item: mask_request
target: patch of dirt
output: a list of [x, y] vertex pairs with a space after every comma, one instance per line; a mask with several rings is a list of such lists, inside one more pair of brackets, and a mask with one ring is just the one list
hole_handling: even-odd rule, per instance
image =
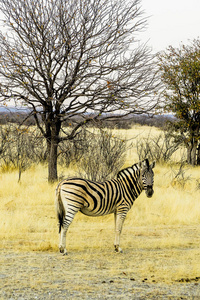
[[[87, 250], [69, 253], [69, 256], [63, 256], [58, 253], [50, 252], [16, 252], [4, 249], [0, 251], [0, 299], [16, 299], [20, 300], [39, 299], [56, 299], [60, 300], [73, 299], [163, 299], [200, 299], [200, 277], [184, 278], [183, 277], [173, 281], [172, 278], [168, 281], [152, 271], [145, 274], [137, 263], [141, 265], [142, 261], [146, 259], [146, 264], [150, 258], [143, 248], [134, 252], [128, 251], [121, 254], [110, 254], [110, 261], [108, 250], [101, 252], [100, 249], [91, 251]], [[165, 255], [160, 255], [161, 249], [154, 253], [160, 263]], [[131, 267], [129, 258], [132, 262]], [[114, 261], [116, 262], [113, 266]]]

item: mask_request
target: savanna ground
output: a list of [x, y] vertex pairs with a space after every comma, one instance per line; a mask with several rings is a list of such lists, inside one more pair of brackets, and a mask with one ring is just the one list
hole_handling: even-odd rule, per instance
[[[157, 164], [155, 168], [155, 192], [152, 198], [146, 198], [144, 193], [137, 199], [124, 224], [121, 240], [122, 254], [116, 254], [113, 247], [114, 233], [113, 215], [93, 218], [78, 213], [69, 229], [67, 242], [68, 256], [62, 256], [58, 251], [58, 229], [54, 205], [55, 185], [47, 184], [47, 167], [41, 165], [35, 166], [23, 173], [21, 183], [17, 182], [18, 176], [17, 171], [1, 174], [0, 201], [0, 299], [129, 299], [200, 299], [200, 190], [199, 181], [200, 167], [186, 168], [183, 179], [173, 181], [177, 166], [166, 164]], [[148, 134], [149, 127], [136, 127], [121, 134], [129, 138]], [[136, 149], [133, 145], [127, 156], [126, 167], [138, 161]], [[60, 173], [69, 176], [75, 174], [76, 169], [60, 169]], [[155, 134], [158, 130], [152, 129]]]

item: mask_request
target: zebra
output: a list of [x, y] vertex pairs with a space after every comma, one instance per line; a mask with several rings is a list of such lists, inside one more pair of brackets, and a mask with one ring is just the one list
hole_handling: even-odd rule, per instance
[[64, 180], [59, 183], [56, 189], [56, 208], [59, 225], [60, 241], [59, 246], [60, 252], [67, 256], [66, 243], [66, 237], [67, 231], [77, 212], [79, 211], [88, 216], [101, 216], [114, 213], [115, 225], [115, 237], [114, 244], [115, 252], [122, 252], [120, 245], [120, 236], [125, 218], [128, 212], [131, 208], [136, 198], [141, 194], [142, 190], [145, 190], [147, 197], [152, 197], [153, 193], [154, 175], [153, 168], [156, 166], [154, 161], [150, 166], [148, 158], [144, 160], [122, 170], [117, 174], [117, 178], [105, 181], [100, 183], [80, 178], [69, 178]]

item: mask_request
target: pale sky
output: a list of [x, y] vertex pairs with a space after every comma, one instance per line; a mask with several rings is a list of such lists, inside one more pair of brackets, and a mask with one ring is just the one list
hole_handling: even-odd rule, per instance
[[192, 39], [200, 37], [200, 0], [169, 0], [165, 1], [159, 0], [141, 0], [141, 4], [142, 8], [145, 12], [145, 16], [149, 16], [148, 23], [148, 27], [145, 33], [140, 34], [139, 38], [144, 42], [148, 41], [148, 45], [152, 47], [154, 52], [165, 50], [170, 44], [174, 47], [179, 47], [181, 42], [185, 44], [189, 44]]

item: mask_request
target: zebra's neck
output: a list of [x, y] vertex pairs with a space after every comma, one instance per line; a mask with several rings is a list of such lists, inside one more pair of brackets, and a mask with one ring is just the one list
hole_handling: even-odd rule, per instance
[[117, 177], [120, 182], [122, 183], [125, 188], [125, 190], [131, 194], [131, 196], [133, 199], [134, 200], [139, 196], [143, 189], [143, 187], [140, 175], [140, 169], [138, 164], [136, 164], [131, 167], [124, 169], [119, 172]]

